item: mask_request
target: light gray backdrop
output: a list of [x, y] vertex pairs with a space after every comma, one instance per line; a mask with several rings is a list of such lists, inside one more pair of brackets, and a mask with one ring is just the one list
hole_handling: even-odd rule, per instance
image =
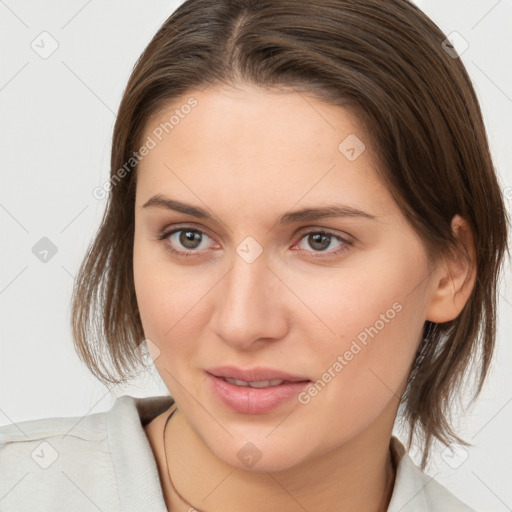
[[[108, 178], [111, 134], [122, 91], [137, 57], [162, 23], [181, 2], [147, 1], [51, 0], [43, 1], [0, 0], [0, 42], [3, 54], [0, 75], [0, 115], [2, 131], [0, 210], [1, 231], [0, 272], [1, 341], [0, 376], [0, 424], [51, 416], [78, 416], [108, 410], [120, 394], [143, 396], [166, 393], [166, 388], [154, 372], [128, 386], [109, 390], [97, 382], [80, 363], [72, 345], [69, 321], [71, 289], [80, 262], [100, 220], [105, 201], [93, 198], [92, 190]], [[478, 511], [498, 512], [512, 510], [512, 440], [512, 358], [511, 341], [512, 294], [504, 282], [501, 291], [499, 338], [493, 372], [476, 407], [459, 421], [460, 431], [474, 446], [466, 451], [444, 452], [439, 446], [429, 473]], [[483, 108], [492, 150], [509, 207], [512, 202], [511, 148], [512, 94], [512, 0], [417, 0], [420, 7], [451, 37], [473, 80]]]

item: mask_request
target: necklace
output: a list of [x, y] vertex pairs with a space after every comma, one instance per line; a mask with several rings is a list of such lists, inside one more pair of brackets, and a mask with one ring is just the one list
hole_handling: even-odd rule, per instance
[[172, 480], [169, 469], [167, 458], [166, 442], [165, 435], [166, 429], [169, 421], [175, 412], [176, 412], [177, 408], [173, 408], [175, 409], [171, 412], [166, 420], [163, 431], [163, 441], [165, 461], [168, 478], [171, 485], [174, 491], [177, 495], [184, 503], [190, 507], [187, 512], [203, 512], [193, 506], [186, 500], [184, 498], [177, 490]]
[[[163, 441], [165, 461], [168, 478], [171, 485], [174, 491], [177, 495], [184, 503], [190, 507], [187, 512], [203, 512], [190, 504], [177, 490], [172, 480], [170, 473], [167, 459], [167, 455], [165, 434], [168, 423], [172, 416], [176, 412], [177, 408], [173, 408], [175, 409], [171, 412], [166, 420], [163, 431]], [[396, 473], [397, 465], [394, 455], [394, 453], [391, 449], [391, 458], [392, 474]]]

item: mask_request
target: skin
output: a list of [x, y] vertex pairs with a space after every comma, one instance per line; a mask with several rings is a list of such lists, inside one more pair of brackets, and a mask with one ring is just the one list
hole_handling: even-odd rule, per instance
[[[237, 88], [217, 87], [188, 93], [148, 121], [143, 140], [192, 96], [199, 102], [140, 162], [136, 193], [134, 264], [135, 288], [145, 335], [159, 350], [155, 365], [179, 408], [166, 429], [168, 467], [165, 462], [162, 438], [167, 411], [145, 426], [159, 470], [168, 510], [188, 510], [189, 506], [178, 497], [169, 480], [168, 473], [180, 495], [199, 510], [231, 512], [322, 510], [386, 511], [396, 477], [388, 447], [399, 401], [426, 321], [444, 322], [456, 318], [467, 300], [475, 280], [474, 270], [461, 258], [445, 259], [431, 269], [421, 238], [412, 230], [376, 172], [377, 159], [367, 135], [353, 113], [301, 93], [265, 90], [244, 84]], [[229, 364], [240, 367], [269, 366], [317, 381], [366, 327], [374, 325], [395, 303], [402, 308], [306, 405], [293, 398], [265, 415], [236, 414], [218, 400], [206, 382], [205, 367]], [[334, 203], [349, 205], [376, 217], [330, 217], [277, 225], [278, 216], [307, 207], [314, 208]], [[215, 219], [202, 219], [160, 207], [142, 207], [156, 193], [207, 210]], [[180, 244], [179, 232], [160, 242], [158, 235], [177, 227], [195, 229], [205, 233], [196, 246]], [[355, 134], [367, 148], [352, 162], [337, 147], [350, 134]], [[250, 235], [264, 250], [251, 264], [237, 254], [236, 247]], [[451, 225], [474, 259], [473, 238], [466, 222], [456, 215]], [[236, 454], [248, 441], [257, 447], [262, 459], [248, 469]], [[324, 229], [336, 235], [326, 240], [324, 248], [304, 232]], [[196, 254], [186, 257], [170, 253], [169, 247]], [[353, 243], [339, 241], [337, 235]]]

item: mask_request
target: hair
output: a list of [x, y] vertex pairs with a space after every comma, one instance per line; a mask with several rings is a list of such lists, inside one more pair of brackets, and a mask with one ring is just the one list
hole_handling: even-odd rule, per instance
[[[456, 435], [449, 419], [454, 400], [474, 365], [472, 401], [478, 396], [489, 370], [496, 339], [497, 289], [510, 223], [491, 157], [481, 111], [472, 84], [460, 59], [442, 48], [447, 36], [413, 4], [403, 0], [188, 0], [179, 6], [157, 32], [135, 64], [123, 95], [113, 133], [109, 193], [103, 219], [80, 267], [73, 292], [71, 319], [75, 346], [81, 359], [102, 383], [120, 383], [132, 377], [141, 364], [139, 346], [145, 338], [135, 294], [133, 268], [134, 215], [137, 163], [135, 156], [149, 119], [177, 98], [198, 89], [219, 85], [251, 84], [271, 90], [304, 92], [320, 100], [355, 111], [366, 129], [379, 160], [378, 171], [407, 220], [422, 239], [430, 264], [456, 251], [468, 257], [451, 230], [451, 219], [458, 213], [470, 224], [475, 243], [477, 277], [469, 298], [456, 319], [443, 323], [425, 322], [422, 339], [400, 402], [401, 416], [410, 429], [408, 443], [421, 440], [423, 456], [421, 465], [424, 470], [432, 441], [467, 443]], [[128, 162], [133, 168], [119, 177]]]

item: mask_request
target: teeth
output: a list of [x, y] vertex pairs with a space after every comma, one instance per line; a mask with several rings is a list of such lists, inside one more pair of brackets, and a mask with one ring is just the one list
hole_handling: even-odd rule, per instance
[[253, 387], [258, 388], [278, 386], [284, 382], [284, 380], [276, 379], [272, 380], [260, 381], [249, 381], [251, 382], [230, 378], [224, 378], [224, 380], [230, 383], [238, 386]]

